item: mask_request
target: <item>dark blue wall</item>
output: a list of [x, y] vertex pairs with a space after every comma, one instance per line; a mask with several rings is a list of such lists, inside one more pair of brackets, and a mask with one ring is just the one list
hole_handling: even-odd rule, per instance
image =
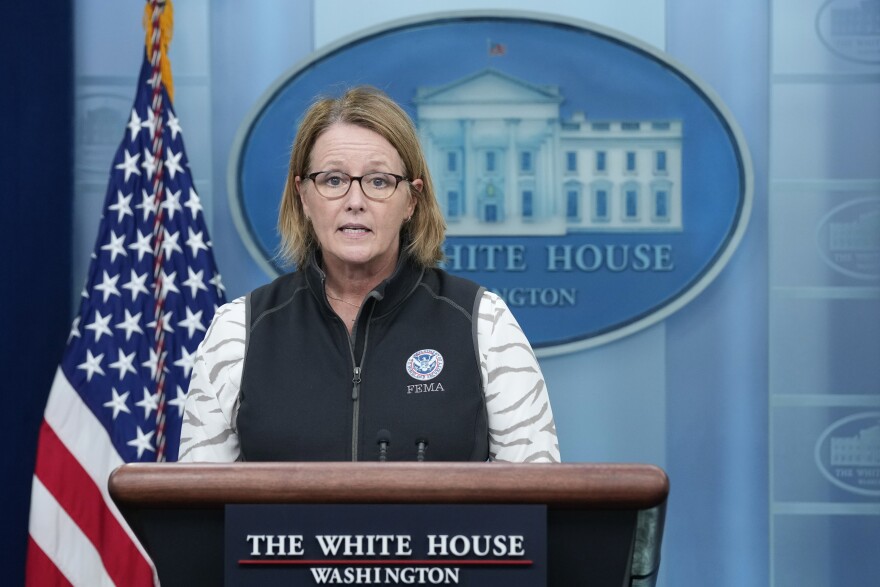
[[0, 165], [0, 213], [2, 217], [0, 275], [0, 403], [0, 469], [3, 473], [2, 486], [3, 522], [0, 526], [0, 567], [5, 585], [23, 585], [30, 491], [37, 435], [49, 389], [70, 325], [70, 279], [71, 217], [73, 190], [73, 46], [72, 5], [70, 0], [48, 0], [36, 3], [4, 2], [4, 30], [0, 38]]

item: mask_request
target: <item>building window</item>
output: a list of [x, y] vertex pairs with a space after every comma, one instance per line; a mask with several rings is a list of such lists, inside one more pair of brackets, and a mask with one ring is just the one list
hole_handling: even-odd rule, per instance
[[669, 192], [664, 189], [657, 189], [654, 194], [654, 218], [657, 220], [662, 220], [664, 221], [669, 220]]
[[650, 203], [653, 222], [667, 223], [671, 220], [672, 214], [672, 183], [666, 180], [660, 180], [652, 183], [651, 188], [651, 199]]
[[607, 155], [606, 151], [598, 151], [595, 153], [596, 157], [596, 172], [607, 172]]
[[577, 172], [577, 152], [571, 151], [566, 153], [566, 172]]
[[637, 184], [633, 183], [629, 183], [624, 185], [622, 189], [623, 199], [623, 220], [636, 220], [639, 216], [639, 189]]
[[486, 172], [494, 172], [496, 169], [496, 153], [493, 151], [487, 151], [486, 154]]
[[569, 220], [575, 220], [580, 217], [579, 204], [579, 191], [576, 189], [568, 189], [566, 192], [566, 215]]
[[534, 195], [532, 190], [522, 190], [522, 214], [523, 218], [532, 218], [534, 215]]
[[447, 154], [447, 172], [456, 172], [458, 169], [458, 162], [457, 153], [454, 151], [448, 151]]
[[667, 171], [667, 155], [666, 151], [655, 151], [655, 171], [660, 174], [665, 174]]
[[605, 221], [609, 219], [608, 210], [608, 190], [604, 188], [597, 188], [593, 197], [593, 220]]
[[533, 172], [533, 159], [531, 151], [524, 151], [520, 153], [520, 171], [522, 172], [529, 173]]
[[626, 154], [625, 168], [627, 172], [636, 172], [636, 153], [633, 151], [627, 151]]
[[459, 192], [456, 190], [451, 190], [447, 192], [447, 218], [456, 218], [459, 216], [460, 208], [460, 203]]
[[670, 123], [668, 122], [653, 122], [652, 125], [652, 129], [655, 130], [669, 130], [670, 128]]
[[606, 122], [595, 122], [591, 124], [591, 129], [595, 131], [606, 131], [610, 130], [610, 123]]
[[485, 213], [484, 217], [486, 222], [493, 223], [498, 222], [498, 209], [497, 205], [493, 204], [489, 204], [485, 206]]
[[640, 129], [640, 122], [621, 122], [621, 129], [625, 131], [636, 131]]

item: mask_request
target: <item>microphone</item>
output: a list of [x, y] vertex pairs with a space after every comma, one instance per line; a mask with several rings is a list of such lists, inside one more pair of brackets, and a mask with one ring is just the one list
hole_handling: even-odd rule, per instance
[[387, 450], [390, 443], [391, 438], [389, 430], [383, 428], [378, 432], [377, 437], [377, 443], [379, 447], [379, 456], [378, 458], [379, 462], [385, 462], [387, 459]]
[[417, 461], [422, 463], [425, 459], [425, 454], [428, 443], [427, 439], [423, 437], [419, 437], [416, 441], [417, 449]]

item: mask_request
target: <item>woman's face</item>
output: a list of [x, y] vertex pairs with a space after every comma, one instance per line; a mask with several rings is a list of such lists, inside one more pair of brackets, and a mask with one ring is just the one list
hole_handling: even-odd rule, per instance
[[[402, 223], [413, 214], [416, 202], [409, 189], [410, 184], [402, 181], [392, 195], [384, 200], [374, 200], [365, 196], [360, 184], [354, 181], [345, 197], [330, 201], [318, 193], [313, 181], [297, 176], [295, 182], [306, 215], [310, 220], [321, 249], [326, 269], [340, 267], [345, 271], [379, 272], [394, 266], [399, 252], [399, 234]], [[330, 127], [316, 140], [311, 153], [309, 172], [338, 171], [357, 177], [374, 172], [383, 172], [406, 176], [404, 165], [395, 148], [382, 136], [370, 130], [352, 124], [338, 123]], [[412, 180], [412, 186], [421, 192], [422, 180]]]

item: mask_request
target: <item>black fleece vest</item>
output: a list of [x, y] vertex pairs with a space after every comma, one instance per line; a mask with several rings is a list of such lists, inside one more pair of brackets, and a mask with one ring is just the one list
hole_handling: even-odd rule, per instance
[[416, 460], [418, 440], [426, 440], [425, 460], [449, 461], [484, 460], [489, 456], [487, 418], [476, 339], [476, 315], [482, 291], [478, 285], [436, 269], [422, 269], [402, 260], [393, 275], [369, 294], [361, 310], [351, 336], [327, 302], [324, 292], [324, 275], [314, 262], [251, 293], [247, 300], [248, 332], [237, 425], [244, 461], [321, 461], [378, 460], [378, 431], [389, 431], [388, 460]]

